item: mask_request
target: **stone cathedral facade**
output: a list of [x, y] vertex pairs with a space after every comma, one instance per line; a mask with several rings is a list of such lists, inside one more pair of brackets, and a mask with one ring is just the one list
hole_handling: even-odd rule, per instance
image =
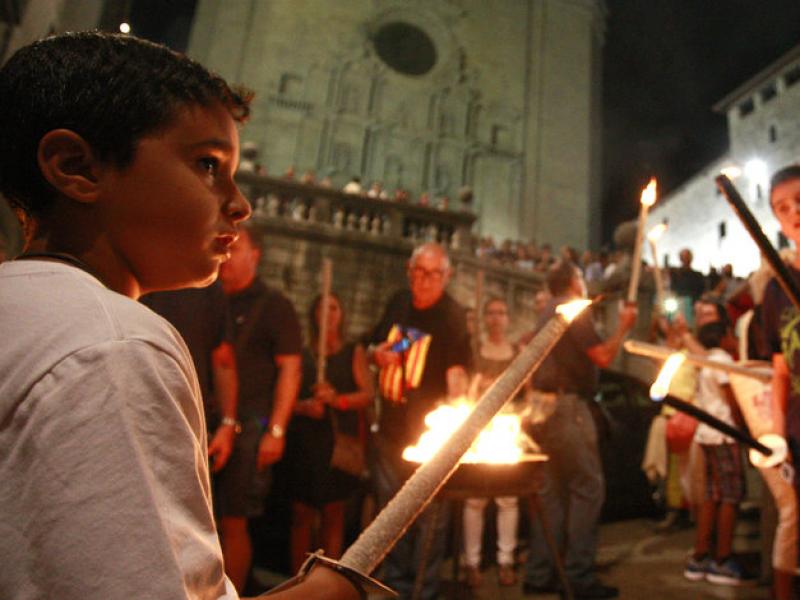
[[599, 243], [601, 56], [606, 12], [601, 0], [282, 0], [198, 0], [188, 51], [198, 61], [257, 91], [253, 119], [242, 133], [242, 141], [255, 144], [267, 173], [278, 176], [292, 167], [298, 175], [310, 169], [340, 187], [355, 174], [365, 185], [380, 180], [388, 190], [403, 186], [414, 198], [425, 192], [433, 198], [448, 196], [451, 209], [458, 209], [459, 192], [465, 185], [473, 191], [478, 230], [499, 240], [510, 238], [588, 247]]

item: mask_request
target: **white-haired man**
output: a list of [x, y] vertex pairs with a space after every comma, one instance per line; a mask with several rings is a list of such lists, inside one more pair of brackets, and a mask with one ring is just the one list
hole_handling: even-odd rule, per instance
[[[400, 291], [391, 298], [381, 320], [369, 339], [376, 345], [371, 347], [370, 356], [373, 363], [382, 368], [401, 362], [402, 356], [386, 339], [393, 326], [411, 327], [432, 336], [419, 385], [412, 389], [405, 389], [401, 401], [384, 400], [381, 408], [380, 429], [376, 434], [371, 466], [379, 502], [385, 505], [404, 482], [408, 469], [403, 469], [401, 456], [404, 447], [415, 443], [424, 428], [424, 416], [440, 400], [465, 394], [468, 386], [467, 369], [471, 368], [472, 356], [464, 309], [445, 291], [451, 275], [450, 260], [444, 248], [436, 243], [427, 243], [415, 249], [408, 263], [407, 275], [410, 289]], [[445, 532], [448, 519], [438, 508], [426, 511], [397, 544], [384, 563], [383, 581], [399, 592], [405, 598], [411, 595], [422, 552], [422, 533], [431, 523], [432, 515], [438, 511], [435, 535], [427, 563], [422, 598], [436, 598], [438, 593], [438, 577], [445, 548]]]

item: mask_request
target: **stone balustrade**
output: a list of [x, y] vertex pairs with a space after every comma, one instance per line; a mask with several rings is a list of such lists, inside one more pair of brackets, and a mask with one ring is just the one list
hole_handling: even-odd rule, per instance
[[473, 213], [462, 211], [441, 210], [427, 206], [369, 197], [365, 194], [349, 194], [335, 189], [240, 171], [237, 175], [238, 183], [253, 205], [255, 215], [260, 219], [279, 220], [315, 224], [341, 231], [357, 232], [371, 236], [405, 241], [413, 246], [424, 241], [437, 241], [454, 251], [472, 252], [474, 245], [471, 229], [476, 217]]

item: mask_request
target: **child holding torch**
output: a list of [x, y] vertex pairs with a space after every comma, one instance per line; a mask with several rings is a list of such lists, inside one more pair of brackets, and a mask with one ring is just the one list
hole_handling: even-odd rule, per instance
[[[800, 458], [800, 343], [800, 317], [797, 310], [777, 281], [773, 278], [767, 285], [762, 305], [762, 317], [764, 325], [764, 334], [768, 347], [772, 353], [773, 371], [773, 417], [776, 433], [786, 437], [793, 465], [797, 465]], [[800, 243], [800, 165], [791, 165], [776, 172], [771, 179], [770, 205], [784, 235], [798, 247]], [[774, 585], [777, 598], [791, 598], [792, 581], [797, 571], [797, 556], [795, 552], [792, 565], [788, 565], [786, 570], [776, 568], [774, 574]], [[788, 268], [796, 282], [800, 282], [800, 256]], [[793, 481], [796, 495], [798, 490], [798, 477]]]

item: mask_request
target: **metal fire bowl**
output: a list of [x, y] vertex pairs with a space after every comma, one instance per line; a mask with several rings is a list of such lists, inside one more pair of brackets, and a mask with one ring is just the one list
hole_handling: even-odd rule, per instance
[[[510, 464], [473, 463], [460, 463], [457, 469], [439, 492], [440, 496], [450, 499], [462, 499], [478, 497], [521, 496], [534, 493], [538, 488], [539, 477], [537, 473], [542, 468], [544, 461], [549, 460], [545, 454], [527, 454], [521, 462]], [[408, 467], [409, 475], [418, 467], [418, 463], [403, 461]]]

